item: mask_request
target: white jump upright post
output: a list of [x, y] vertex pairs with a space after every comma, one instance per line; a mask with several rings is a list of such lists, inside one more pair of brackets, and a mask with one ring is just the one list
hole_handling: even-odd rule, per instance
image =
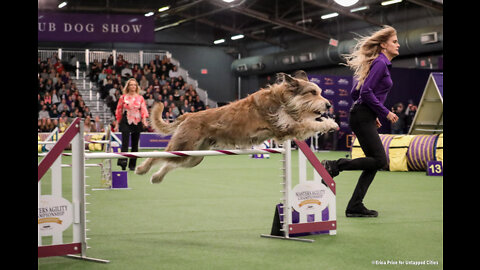
[[[305, 142], [296, 140], [295, 142], [299, 148], [299, 183], [292, 188], [291, 158], [291, 141], [284, 142], [283, 176], [282, 189], [283, 196], [280, 203], [276, 208], [271, 235], [261, 234], [262, 237], [310, 242], [315, 242], [311, 239], [296, 238], [296, 236], [302, 236], [310, 234], [328, 233], [331, 235], [336, 235], [336, 210], [335, 183], [331, 177]], [[307, 159], [313, 167], [313, 180], [307, 180]]]
[[[83, 133], [83, 122], [80, 118], [76, 118], [58, 141], [49, 152], [41, 161], [38, 166], [38, 257], [62, 256], [66, 255], [70, 257], [86, 260], [105, 263], [110, 262], [107, 260], [92, 258], [86, 256], [87, 245], [86, 228], [86, 208], [85, 177], [85, 149]], [[62, 196], [62, 180], [61, 163], [62, 151], [72, 142], [72, 196], [71, 201]], [[40, 181], [50, 167], [51, 171], [52, 179], [52, 191], [51, 195], [42, 195]], [[70, 227], [71, 224], [73, 228], [73, 239], [72, 243], [63, 243], [63, 231]], [[42, 237], [52, 235], [52, 245], [43, 245]]]

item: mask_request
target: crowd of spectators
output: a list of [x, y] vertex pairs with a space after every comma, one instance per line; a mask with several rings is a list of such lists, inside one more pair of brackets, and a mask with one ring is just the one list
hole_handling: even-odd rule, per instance
[[[126, 61], [120, 53], [115, 62], [112, 55], [100, 62], [96, 60], [90, 64], [88, 76], [91, 81], [96, 84], [101, 98], [108, 106], [113, 116], [124, 85], [127, 80], [133, 77], [137, 80], [141, 88], [140, 94], [144, 97], [149, 112], [156, 102], [162, 102], [165, 107], [162, 117], [168, 121], [173, 121], [179, 116], [185, 113], [203, 110], [207, 108], [198, 95], [193, 85], [187, 84], [178, 71], [178, 67], [170, 63], [170, 59], [165, 56], [161, 59], [157, 54], [155, 59], [142, 67], [138, 64], [132, 64]], [[104, 128], [98, 115], [94, 116], [86, 105], [76, 85], [72, 80], [71, 75], [75, 70], [75, 66], [69, 63], [64, 66], [55, 52], [52, 57], [45, 60], [38, 59], [38, 132], [50, 132], [58, 126], [61, 132], [65, 130], [71, 118], [80, 117], [85, 119], [85, 132], [103, 132]], [[144, 127], [144, 131], [153, 132], [152, 127]], [[113, 130], [116, 124], [114, 117], [111, 124]]]
[[[132, 64], [123, 58], [123, 55], [119, 54], [114, 65], [112, 54], [108, 59], [93, 62], [89, 75], [90, 80], [98, 85], [100, 96], [105, 102], [114, 116], [118, 101], [122, 94], [122, 90], [126, 81], [133, 77], [137, 80], [141, 89], [140, 93], [145, 99], [149, 113], [155, 102], [162, 102], [165, 107], [162, 118], [170, 122], [175, 120], [179, 116], [185, 113], [205, 110], [207, 107], [200, 99], [193, 85], [187, 84], [178, 71], [178, 67], [171, 63], [169, 58], [165, 55], [161, 60], [159, 55], [142, 67], [138, 64]], [[144, 127], [144, 131], [152, 132], [154, 130], [150, 127]], [[112, 121], [112, 126], [116, 126], [116, 121]]]
[[50, 132], [59, 126], [60, 131], [64, 131], [69, 123], [69, 118], [80, 117], [90, 121], [93, 117], [89, 107], [85, 105], [83, 98], [78, 89], [71, 76], [71, 72], [75, 70], [74, 66], [69, 65], [64, 65], [55, 52], [52, 57], [45, 60], [38, 57], [38, 132]]

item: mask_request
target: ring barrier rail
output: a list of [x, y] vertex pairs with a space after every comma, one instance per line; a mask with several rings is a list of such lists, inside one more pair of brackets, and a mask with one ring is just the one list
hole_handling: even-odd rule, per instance
[[[234, 150], [169, 151], [160, 152], [96, 153], [85, 153], [83, 130], [83, 122], [80, 118], [76, 118], [62, 136], [38, 165], [38, 257], [60, 256], [65, 255], [69, 257], [105, 263], [110, 260], [92, 258], [86, 256], [87, 242], [86, 204], [86, 192], [85, 170], [89, 165], [85, 163], [85, 159], [115, 159], [129, 157], [145, 158], [150, 157], [169, 157], [235, 155], [268, 154], [282, 154], [282, 187], [281, 226], [281, 235], [260, 235], [264, 237], [313, 242], [311, 239], [296, 238], [296, 236], [321, 232], [336, 235], [336, 186], [334, 181], [305, 142], [294, 140], [299, 149], [299, 184], [292, 188], [291, 140], [284, 142], [281, 148]], [[62, 197], [62, 186], [61, 163], [62, 151], [72, 143], [72, 177], [72, 197], [71, 202]], [[42, 195], [40, 181], [49, 168], [51, 169], [52, 185], [52, 195]], [[73, 224], [73, 243], [63, 243], [63, 231]], [[314, 180], [306, 180], [306, 163], [307, 159], [314, 168]], [[52, 245], [42, 245], [42, 236], [53, 235]], [[293, 213], [297, 216], [297, 221], [292, 218]]]

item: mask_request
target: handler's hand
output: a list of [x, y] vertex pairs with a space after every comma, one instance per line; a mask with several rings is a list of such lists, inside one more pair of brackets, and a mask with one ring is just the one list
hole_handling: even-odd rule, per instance
[[376, 124], [377, 128], [380, 128], [382, 125], [378, 118], [376, 118]]
[[398, 121], [398, 117], [395, 113], [391, 112], [389, 112], [388, 116], [387, 114], [387, 119], [393, 123], [396, 123]]

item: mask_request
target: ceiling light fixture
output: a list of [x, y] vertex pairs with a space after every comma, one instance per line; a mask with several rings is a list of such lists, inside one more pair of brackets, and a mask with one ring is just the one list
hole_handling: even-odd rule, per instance
[[58, 8], [62, 8], [66, 6], [67, 4], [67, 2], [63, 2], [59, 4], [58, 7]]
[[357, 0], [334, 0], [336, 3], [342, 6], [347, 7], [351, 6], [357, 3], [359, 1]]
[[155, 12], [149, 12], [144, 14], [145, 17], [149, 17], [155, 14], [153, 13]]
[[224, 43], [225, 41], [225, 39], [218, 39], [220, 40], [216, 40], [212, 43], [217, 44]]
[[380, 4], [383, 6], [385, 6], [398, 3], [402, 2], [402, 0], [392, 0], [388, 1], [385, 1]]
[[360, 6], [362, 7], [355, 8], [350, 10], [351, 13], [357, 12], [363, 10], [365, 10], [369, 8], [368, 6]]
[[162, 12], [170, 9], [170, 6], [165, 6], [160, 8], [159, 7], [158, 12]]
[[339, 15], [338, 13], [334, 12], [335, 13], [326, 14], [322, 16], [321, 15], [321, 19], [327, 19], [335, 17]]
[[231, 40], [235, 40], [244, 38], [244, 35], [243, 34], [239, 34], [239, 35], [232, 36], [231, 39]]

